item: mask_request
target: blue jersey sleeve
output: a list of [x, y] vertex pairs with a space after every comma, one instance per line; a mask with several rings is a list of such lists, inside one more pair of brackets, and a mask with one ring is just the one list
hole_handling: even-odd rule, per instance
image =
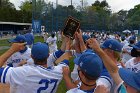
[[7, 68], [2, 68], [0, 69], [1, 75], [1, 83], [6, 83], [6, 75], [10, 67], [5, 67]]
[[0, 68], [0, 83], [1, 81], [1, 77], [4, 70], [4, 68]]
[[101, 73], [100, 78], [104, 78], [105, 79], [109, 82], [112, 87], [113, 84], [112, 79], [109, 73], [105, 67]]
[[7, 66], [12, 67], [14, 66], [12, 65], [14, 64], [10, 63], [8, 64], [7, 65]]
[[68, 66], [69, 65], [69, 61], [67, 60], [64, 60], [58, 64], [63, 64]]
[[60, 56], [64, 54], [64, 51], [60, 50], [59, 50], [55, 52], [54, 51], [53, 55], [55, 58], [56, 59], [60, 57]]

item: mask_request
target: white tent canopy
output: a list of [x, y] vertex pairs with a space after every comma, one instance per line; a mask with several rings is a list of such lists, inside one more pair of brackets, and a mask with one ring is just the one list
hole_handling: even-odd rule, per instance
[[131, 33], [131, 31], [127, 29], [128, 30], [121, 31], [124, 33]]

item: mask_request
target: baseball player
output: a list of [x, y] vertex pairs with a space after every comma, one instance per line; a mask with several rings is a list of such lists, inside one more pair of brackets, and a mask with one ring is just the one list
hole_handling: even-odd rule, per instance
[[[68, 60], [64, 60], [56, 66], [50, 67], [49, 67], [46, 65], [48, 56], [49, 56], [49, 49], [47, 44], [38, 42], [39, 43], [34, 44], [31, 51], [31, 55], [34, 61], [34, 65], [25, 65], [20, 67], [14, 68], [12, 67], [0, 68], [0, 71], [1, 83], [9, 83], [11, 87], [11, 93], [56, 93], [56, 92], [58, 85], [62, 79], [62, 67], [68, 66]], [[68, 54], [67, 52], [64, 54]], [[14, 91], [12, 90], [13, 88], [14, 90]], [[45, 53], [44, 51], [45, 49]]]
[[107, 69], [114, 80], [117, 86], [114, 92], [112, 93], [139, 93], [140, 91], [140, 75], [139, 71], [138, 73], [136, 73], [125, 68], [118, 68], [117, 66], [110, 57], [101, 49], [99, 44], [98, 43], [95, 39], [90, 39], [89, 41], [88, 39], [89, 45], [89, 46], [95, 50], [102, 59]]
[[25, 36], [27, 42], [27, 46], [31, 47], [34, 43], [34, 35], [31, 33], [27, 33], [23, 35]]
[[[102, 61], [98, 55], [94, 53], [90, 53], [84, 52], [86, 53], [83, 53], [76, 63], [78, 66], [78, 73], [80, 80], [79, 85], [78, 83], [78, 87], [71, 89], [68, 91], [66, 92], [69, 93], [94, 93], [96, 86], [96, 81], [100, 75], [102, 71], [103, 67]], [[69, 68], [65, 67], [63, 69], [63, 74], [65, 82], [69, 76], [69, 71], [66, 70]], [[68, 84], [66, 81], [66, 85]]]
[[[21, 50], [13, 54], [7, 61], [7, 65], [11, 67], [17, 67], [21, 65], [26, 63], [27, 60], [31, 58], [30, 54], [31, 56], [31, 49], [25, 45], [23, 50]], [[8, 41], [11, 43], [26, 43], [26, 39], [25, 36], [21, 35], [19, 35], [15, 38]]]
[[[96, 83], [98, 86], [103, 85], [108, 89], [105, 90], [109, 91], [111, 87], [112, 82], [109, 74], [105, 68], [104, 67], [101, 75], [100, 78], [99, 78], [97, 83]], [[82, 34], [76, 34], [76, 38], [78, 36], [80, 43], [79, 41], [81, 49], [79, 50], [84, 51], [81, 53], [84, 53], [88, 52], [89, 54], [89, 52], [95, 54], [92, 50], [91, 52], [91, 49], [87, 49], [84, 42], [83, 41]], [[78, 87], [77, 86], [76, 87], [77, 83], [75, 83], [72, 82], [70, 77], [67, 77], [65, 81], [66, 83], [67, 88], [68, 90], [74, 88]], [[76, 76], [78, 75], [75, 75], [79, 73], [76, 71], [76, 68], [78, 67], [78, 65], [74, 65], [76, 66], [73, 72], [72, 71], [71, 75], [75, 73], [74, 77], [76, 78], [77, 77], [77, 78], [78, 79], [74, 79], [74, 82], [75, 82], [79, 81], [79, 77]], [[75, 59], [74, 62], [76, 63], [79, 57]], [[81, 56], [83, 54], [79, 55]], [[59, 58], [58, 60], [60, 61]], [[62, 58], [61, 60], [63, 60]], [[73, 79], [73, 77], [71, 78]], [[76, 41], [77, 43], [77, 40]], [[78, 43], [77, 44], [78, 46]]]
[[57, 33], [58, 35], [58, 43], [60, 43], [62, 39], [61, 36], [62, 38], [61, 31], [60, 29]]
[[131, 50], [131, 54], [132, 58], [125, 63], [125, 67], [132, 71], [136, 73], [140, 72], [140, 40], [139, 42], [134, 45], [133, 44], [133, 49]]
[[57, 43], [56, 45], [57, 39], [54, 33], [52, 33], [50, 37], [47, 39], [46, 43], [50, 44], [49, 45], [50, 54], [51, 53], [52, 53], [56, 51], [57, 51]]
[[11, 48], [7, 50], [4, 54], [0, 56], [0, 67], [4, 66], [3, 65], [10, 56], [14, 54], [14, 53], [23, 49], [25, 45], [25, 43], [13, 43], [11, 47], [9, 47]]
[[[64, 35], [61, 46], [59, 50], [53, 53], [50, 53], [48, 58], [47, 61], [47, 65], [48, 67], [56, 65], [53, 63], [61, 56], [65, 53], [65, 50], [67, 41], [69, 41], [68, 37], [65, 37]], [[34, 65], [34, 62], [32, 58], [31, 57], [28, 61], [27, 59], [27, 64], [32, 65]], [[59, 62], [62, 61], [64, 60], [60, 60]]]

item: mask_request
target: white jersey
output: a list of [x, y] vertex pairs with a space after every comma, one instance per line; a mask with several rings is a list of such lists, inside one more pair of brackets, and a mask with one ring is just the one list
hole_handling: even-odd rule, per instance
[[56, 51], [57, 51], [57, 43], [56, 45], [57, 40], [56, 35], [54, 38], [50, 37], [47, 39], [46, 43], [50, 44], [49, 45], [50, 54], [51, 53], [52, 53]]
[[74, 88], [67, 91], [66, 93], [94, 93], [94, 90], [96, 89], [88, 90], [82, 90], [80, 89], [81, 83], [82, 82], [80, 82], [77, 87], [78, 88]]
[[122, 46], [130, 45], [128, 44], [130, 43], [126, 40], [122, 41], [121, 42]]
[[26, 48], [28, 49], [23, 53], [17, 52], [12, 55], [7, 61], [7, 64], [12, 64], [13, 67], [18, 67], [20, 62], [24, 60], [25, 61], [26, 61], [31, 58], [31, 49], [30, 48]]
[[67, 63], [64, 62], [66, 61], [62, 62], [57, 66], [50, 67], [46, 68], [42, 66], [38, 65], [25, 65], [21, 67], [15, 67], [17, 68], [10, 67], [6, 67], [3, 72], [1, 78], [1, 83], [6, 83], [10, 84], [11, 89], [15, 89], [10, 92], [13, 93], [56, 93], [57, 88], [62, 79], [63, 75], [62, 74], [62, 67], [67, 66]]
[[134, 62], [135, 57], [133, 58], [132, 58], [128, 61], [127, 61], [125, 65], [126, 67], [126, 68], [130, 69], [130, 70], [135, 72], [136, 73], [140, 72], [140, 62]]
[[[130, 59], [133, 57], [131, 55], [127, 53], [123, 53], [122, 56], [122, 62], [125, 63]], [[125, 49], [127, 52], [131, 53], [131, 50], [134, 48], [128, 45], [124, 45], [123, 50]]]
[[60, 31], [56, 32], [58, 33], [58, 41], [61, 41], [61, 32]]
[[[64, 52], [60, 50], [59, 50], [55, 52], [51, 54], [50, 54], [47, 60], [47, 65], [48, 67], [53, 66], [54, 66], [54, 62], [62, 55], [63, 55]], [[34, 62], [32, 58], [31, 57], [28, 61], [27, 59], [27, 64], [30, 65], [34, 65]]]

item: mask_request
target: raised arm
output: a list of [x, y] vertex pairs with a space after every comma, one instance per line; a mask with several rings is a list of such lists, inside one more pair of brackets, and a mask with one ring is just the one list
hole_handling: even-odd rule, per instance
[[82, 37], [82, 33], [81, 30], [78, 32], [76, 32], [77, 37], [79, 40], [81, 52], [85, 51], [87, 49]]
[[88, 40], [89, 46], [90, 47], [96, 51], [96, 52], [101, 58], [102, 59], [105, 66], [114, 80], [117, 85], [119, 85], [122, 81], [122, 80], [119, 75], [118, 70], [118, 68], [116, 64], [115, 65], [115, 61], [114, 63], [111, 58], [101, 49], [99, 44], [96, 39], [92, 38]]
[[72, 56], [72, 54], [70, 52], [70, 44], [71, 46], [70, 42], [71, 42], [69, 38], [67, 38], [66, 42], [66, 46], [65, 53], [61, 56], [55, 61], [55, 64], [57, 64], [66, 59], [67, 60], [69, 60]]
[[9, 50], [8, 50], [3, 54], [0, 56], [0, 67], [2, 67], [9, 57], [16, 52], [22, 50], [24, 47], [25, 43], [13, 43]]

